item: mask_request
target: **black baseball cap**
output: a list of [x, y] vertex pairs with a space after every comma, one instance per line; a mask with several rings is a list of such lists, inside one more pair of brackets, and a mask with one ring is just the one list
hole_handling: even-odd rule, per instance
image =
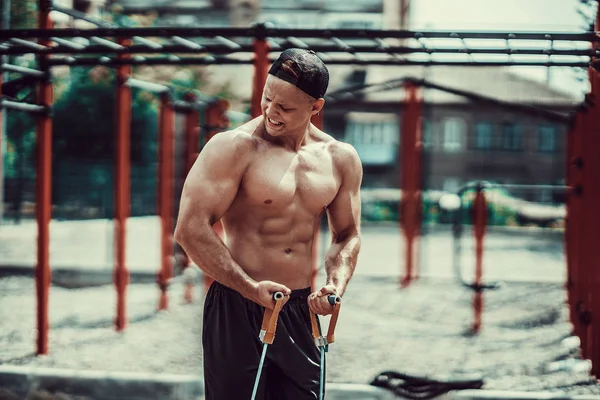
[[294, 85], [312, 97], [317, 99], [323, 97], [327, 91], [329, 80], [329, 72], [322, 60], [318, 57], [314, 51], [297, 48], [290, 48], [282, 52], [277, 60], [272, 65], [268, 73], [286, 81]]

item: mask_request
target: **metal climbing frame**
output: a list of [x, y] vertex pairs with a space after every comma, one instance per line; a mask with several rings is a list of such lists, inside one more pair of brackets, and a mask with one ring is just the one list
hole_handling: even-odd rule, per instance
[[[212, 65], [217, 64], [254, 65], [254, 73], [251, 116], [260, 115], [260, 99], [272, 53], [291, 47], [311, 48], [329, 65], [511, 66], [580, 67], [588, 69], [592, 88], [585, 109], [577, 114], [570, 137], [568, 186], [581, 188], [568, 201], [568, 212], [566, 248], [569, 274], [569, 299], [578, 305], [571, 308], [591, 315], [592, 311], [600, 312], [600, 282], [600, 270], [595, 263], [597, 244], [600, 240], [600, 158], [593, 153], [600, 145], [600, 100], [600, 36], [596, 33], [412, 31], [283, 29], [260, 25], [248, 28], [122, 28], [102, 22], [98, 29], [51, 29], [50, 10], [72, 12], [53, 7], [50, 0], [38, 0], [39, 27], [31, 30], [5, 30], [0, 41], [0, 55], [36, 54], [41, 73], [37, 105], [16, 105], [2, 99], [2, 107], [29, 108], [38, 114], [38, 216], [38, 262], [36, 268], [38, 295], [38, 353], [47, 353], [47, 307], [50, 272], [48, 257], [48, 227], [50, 216], [51, 119], [48, 112], [52, 103], [52, 88], [48, 71], [53, 65], [100, 65], [116, 67], [119, 78], [117, 89], [118, 120], [117, 125], [118, 138], [116, 200], [119, 204], [115, 220], [118, 248], [115, 269], [115, 281], [120, 292], [124, 292], [128, 278], [124, 260], [124, 236], [129, 197], [128, 128], [126, 124], [131, 101], [127, 82], [133, 65]], [[404, 198], [402, 206], [410, 217], [403, 220], [403, 227], [407, 242], [413, 243], [418, 234], [421, 219], [420, 206], [421, 143], [419, 136], [422, 102], [418, 84], [407, 81], [402, 125], [408, 129], [402, 136], [403, 163], [413, 160], [412, 168], [404, 168], [400, 187], [409, 195]], [[586, 337], [583, 353], [593, 361], [595, 375], [600, 377], [600, 318], [591, 319], [587, 325], [573, 319], [578, 333]], [[405, 280], [409, 282], [413, 275], [412, 266]], [[412, 255], [406, 266], [414, 265]], [[596, 29], [600, 30], [600, 16]], [[492, 56], [504, 58], [487, 59]], [[123, 314], [120, 323], [125, 323]]]
[[[598, 50], [573, 46], [576, 42], [584, 44], [600, 40], [594, 33], [492, 32], [360, 30], [342, 29], [329, 30], [276, 28], [261, 24], [250, 28], [128, 28], [106, 27], [86, 30], [76, 29], [61, 29], [46, 31], [37, 29], [8, 31], [8, 40], [3, 42], [0, 54], [14, 55], [27, 54], [44, 54], [52, 57], [50, 65], [119, 65], [123, 64], [166, 65], [252, 64], [268, 58], [268, 53], [294, 47], [312, 49], [330, 65], [437, 65], [540, 66], [589, 67], [591, 57], [598, 57]], [[482, 60], [481, 55], [506, 55], [504, 60]], [[50, 39], [55, 45], [42, 47], [35, 39]], [[132, 43], [127, 45], [114, 41], [115, 37], [132, 38]], [[458, 60], [443, 59], [447, 54], [463, 56]], [[76, 38], [88, 38], [88, 45], [72, 41]], [[124, 60], [116, 56], [124, 53], [136, 55]], [[566, 42], [574, 47], [563, 48]], [[75, 57], [84, 54], [92, 57]], [[531, 42], [536, 42], [538, 46], [531, 46]], [[401, 45], [392, 42], [407, 42]]]

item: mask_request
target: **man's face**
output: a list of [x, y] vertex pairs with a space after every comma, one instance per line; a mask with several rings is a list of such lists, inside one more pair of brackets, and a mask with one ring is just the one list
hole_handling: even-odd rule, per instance
[[267, 133], [272, 136], [280, 136], [297, 130], [305, 127], [308, 121], [318, 110], [319, 106], [317, 101], [293, 85], [279, 78], [268, 75], [261, 102], [261, 108], [265, 122]]

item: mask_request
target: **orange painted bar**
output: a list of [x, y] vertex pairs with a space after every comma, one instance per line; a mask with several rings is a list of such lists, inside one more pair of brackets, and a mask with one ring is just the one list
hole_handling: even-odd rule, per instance
[[[316, 279], [318, 274], [319, 262], [318, 255], [319, 245], [320, 229], [321, 221], [319, 220], [316, 227], [313, 240], [312, 253], [312, 283], [311, 283], [313, 290], [318, 289]], [[313, 116], [311, 119], [312, 125], [313, 123], [317, 129], [323, 130], [324, 126], [324, 119], [323, 110], [318, 114]]]
[[174, 117], [175, 113], [170, 95], [168, 94], [162, 94], [160, 98], [159, 131], [159, 159], [158, 186], [159, 212], [161, 223], [161, 268], [157, 277], [157, 281], [160, 291], [160, 296], [158, 310], [166, 310], [168, 307], [168, 296], [167, 292], [170, 280], [173, 276], [174, 258], [174, 241], [173, 237], [174, 223], [174, 206], [173, 202], [174, 194]]
[[581, 146], [581, 160], [583, 166], [580, 177], [581, 189], [581, 199], [579, 212], [581, 217], [578, 222], [576, 228], [576, 232], [579, 243], [575, 247], [578, 251], [576, 257], [577, 261], [576, 268], [576, 272], [577, 280], [575, 284], [577, 296], [576, 310], [578, 315], [580, 327], [581, 353], [584, 358], [589, 359], [591, 352], [591, 326], [590, 322], [591, 310], [591, 292], [590, 255], [594, 255], [593, 233], [594, 227], [589, 225], [589, 221], [595, 205], [591, 204], [590, 189], [588, 191], [590, 166], [588, 161], [589, 155], [585, 148], [590, 145], [590, 137], [593, 129], [592, 125], [593, 121], [592, 116], [593, 109], [589, 108], [583, 116]]
[[[114, 217], [115, 229], [115, 254], [114, 281], [117, 293], [117, 314], [115, 320], [115, 330], [120, 331], [124, 330], [127, 324], [126, 307], [126, 291], [130, 276], [126, 266], [126, 226], [130, 213], [130, 183], [131, 121], [132, 99], [131, 90], [126, 83], [132, 72], [132, 67], [127, 65], [117, 66], [115, 73], [116, 85], [116, 157], [114, 185], [114, 191], [115, 213]], [[131, 45], [131, 39], [120, 38], [117, 43], [127, 47]], [[120, 53], [118, 57], [123, 58], [130, 57], [125, 53]]]
[[[51, 213], [52, 206], [51, 199], [52, 171], [52, 119], [48, 112], [38, 116], [36, 131], [37, 162], [36, 171], [36, 216], [38, 229], [37, 246], [37, 261], [35, 269], [37, 305], [37, 346], [36, 351], [37, 355], [46, 355], [49, 351], [48, 341], [49, 329], [49, 298], [51, 275], [49, 245]], [[47, 107], [51, 107], [53, 100], [53, 88], [48, 68], [45, 64], [47, 56], [41, 54], [38, 58], [41, 70], [49, 73], [38, 85], [38, 103]], [[50, 17], [51, 5], [50, 1], [38, 0], [38, 28], [43, 29], [51, 29], [53, 25]], [[50, 41], [45, 39], [40, 39], [38, 44], [49, 47]]]
[[573, 326], [573, 333], [581, 338], [582, 334], [581, 320], [578, 310], [578, 305], [581, 299], [581, 279], [580, 275], [581, 259], [580, 255], [581, 251], [582, 205], [582, 196], [578, 189], [582, 183], [582, 139], [585, 132], [584, 120], [586, 118], [583, 111], [579, 111], [575, 116], [568, 133], [566, 155], [567, 155], [566, 184], [569, 188], [566, 201], [567, 215], [565, 225], [565, 253], [567, 265], [567, 280], [566, 284], [571, 322]]
[[400, 185], [402, 195], [400, 207], [400, 227], [404, 235], [406, 243], [405, 264], [405, 275], [401, 281], [402, 288], [408, 286], [416, 276], [416, 260], [415, 249], [417, 245], [418, 236], [420, 235], [422, 209], [421, 194], [422, 148], [420, 123], [422, 114], [422, 98], [420, 94], [420, 88], [412, 82], [406, 82], [405, 87], [405, 100], [403, 104], [400, 141], [401, 180]]
[[255, 57], [254, 62], [254, 74], [252, 94], [250, 109], [251, 118], [256, 118], [262, 114], [260, 106], [262, 94], [267, 77], [269, 65], [270, 65], [268, 57], [270, 50], [267, 41], [262, 39], [256, 39], [253, 44]]
[[[590, 72], [591, 92], [593, 99], [593, 104], [590, 115], [591, 119], [589, 136], [591, 142], [583, 148], [586, 153], [585, 162], [586, 175], [584, 188], [588, 193], [583, 195], [589, 196], [589, 203], [590, 207], [585, 210], [591, 214], [589, 221], [591, 238], [590, 256], [587, 260], [589, 264], [587, 269], [590, 275], [590, 302], [592, 316], [590, 337], [591, 347], [592, 375], [600, 380], [600, 262], [598, 250], [600, 246], [600, 211], [598, 206], [600, 202], [600, 159], [597, 154], [600, 147], [600, 72], [589, 67]], [[597, 11], [595, 31], [600, 30], [600, 3]], [[600, 51], [600, 43], [594, 42], [594, 48]]]
[[479, 289], [482, 283], [483, 277], [483, 261], [484, 241], [486, 233], [487, 223], [487, 213], [488, 207], [484, 192], [478, 188], [474, 201], [473, 208], [473, 231], [475, 239], [476, 264], [475, 271], [475, 283], [479, 288], [475, 291], [473, 299], [473, 306], [474, 320], [472, 328], [474, 333], [478, 333], [481, 329], [483, 308], [483, 291]]

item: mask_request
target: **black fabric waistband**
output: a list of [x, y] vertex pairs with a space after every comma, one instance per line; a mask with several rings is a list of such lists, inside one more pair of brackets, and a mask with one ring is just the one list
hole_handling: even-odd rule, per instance
[[[310, 287], [298, 289], [291, 291], [290, 298], [287, 303], [292, 302], [298, 302], [307, 300], [312, 291]], [[215, 286], [215, 289], [226, 291], [240, 295], [239, 292], [216, 281], [211, 284]]]

